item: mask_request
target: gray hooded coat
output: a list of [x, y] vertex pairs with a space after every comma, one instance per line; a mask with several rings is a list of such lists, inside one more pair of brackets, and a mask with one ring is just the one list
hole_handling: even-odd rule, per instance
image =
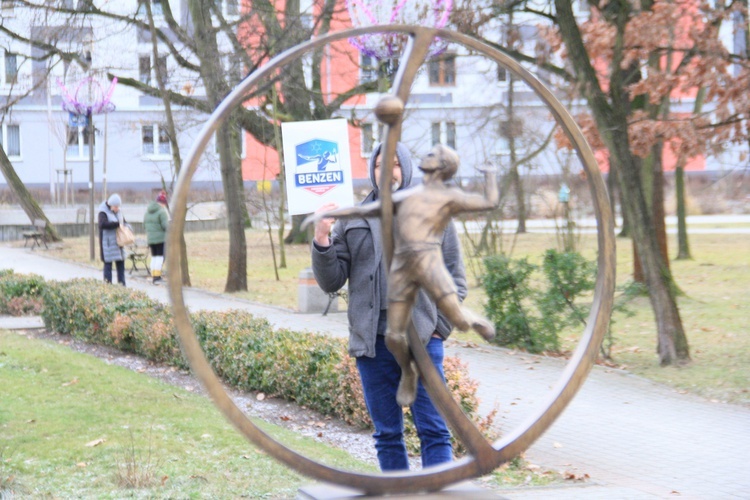
[[[338, 219], [333, 227], [330, 247], [322, 247], [313, 242], [312, 249], [312, 267], [317, 282], [324, 291], [330, 293], [338, 291], [348, 281], [349, 354], [353, 356], [375, 357], [375, 343], [381, 311], [387, 308], [386, 288], [387, 278], [382, 247], [382, 235], [379, 217], [367, 218]], [[424, 291], [420, 290], [412, 316], [421, 340], [426, 344], [433, 333], [437, 333], [445, 339], [451, 334], [452, 326], [437, 309]], [[467, 293], [465, 272], [457, 233], [453, 224], [449, 224], [443, 235], [442, 251], [445, 263], [457, 286], [459, 298], [463, 300]], [[409, 187], [412, 179], [412, 166], [408, 149], [400, 142], [397, 146], [397, 156], [401, 165], [402, 181], [401, 189]], [[382, 146], [378, 145], [371, 155], [368, 166], [370, 178], [373, 189], [362, 203], [367, 203], [379, 198], [374, 175], [375, 160]]]
[[102, 202], [98, 209], [98, 219], [100, 242], [100, 251], [102, 262], [109, 263], [124, 260], [123, 249], [117, 245], [116, 236], [116, 231], [120, 224], [125, 222], [121, 212], [115, 213], [106, 202]]

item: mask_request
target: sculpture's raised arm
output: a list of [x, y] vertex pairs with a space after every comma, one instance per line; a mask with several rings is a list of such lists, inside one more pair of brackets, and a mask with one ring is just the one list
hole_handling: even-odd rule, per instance
[[465, 196], [455, 202], [461, 212], [478, 211], [489, 210], [497, 207], [499, 203], [499, 191], [497, 181], [497, 172], [495, 168], [487, 166], [480, 169], [484, 174], [485, 179], [484, 184], [484, 196], [473, 194], [465, 194]]
[[375, 215], [379, 215], [381, 208], [381, 202], [378, 200], [367, 204], [358, 206], [345, 207], [313, 214], [307, 217], [303, 222], [300, 229], [305, 229], [308, 225], [316, 222], [324, 218], [346, 218], [363, 217]]

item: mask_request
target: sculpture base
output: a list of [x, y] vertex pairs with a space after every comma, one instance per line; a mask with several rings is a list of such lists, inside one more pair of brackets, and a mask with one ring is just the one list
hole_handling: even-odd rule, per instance
[[[481, 488], [470, 482], [462, 482], [437, 492], [404, 494], [389, 494], [388, 497], [402, 499], [417, 499], [421, 500], [432, 499], [447, 499], [451, 498], [473, 500], [497, 500], [503, 498], [495, 492]], [[373, 498], [357, 490], [325, 483], [320, 483], [301, 487], [298, 491], [297, 500], [343, 500]]]

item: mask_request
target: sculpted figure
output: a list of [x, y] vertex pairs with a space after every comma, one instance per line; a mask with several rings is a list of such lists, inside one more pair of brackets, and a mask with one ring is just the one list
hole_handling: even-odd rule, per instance
[[[416, 396], [418, 374], [410, 353], [406, 336], [411, 310], [420, 287], [424, 289], [440, 310], [457, 329], [464, 332], [472, 328], [487, 340], [495, 336], [495, 331], [492, 323], [461, 306], [454, 281], [446, 268], [441, 251], [441, 236], [454, 215], [465, 212], [488, 210], [497, 206], [499, 199], [495, 171], [485, 170], [485, 196], [467, 192], [446, 184], [458, 171], [459, 159], [455, 151], [443, 145], [436, 145], [423, 159], [418, 168], [424, 173], [423, 184], [393, 193], [394, 213], [394, 253], [387, 284], [388, 309], [386, 345], [393, 354], [402, 370], [397, 396], [398, 403], [404, 406], [412, 405]], [[380, 215], [381, 201], [377, 200], [372, 203], [317, 213], [307, 219], [305, 225], [325, 217], [346, 218]]]

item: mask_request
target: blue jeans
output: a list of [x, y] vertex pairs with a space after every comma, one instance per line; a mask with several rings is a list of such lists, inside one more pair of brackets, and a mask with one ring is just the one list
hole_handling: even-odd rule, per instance
[[[407, 453], [403, 438], [404, 425], [402, 408], [396, 401], [396, 394], [401, 372], [395, 359], [386, 346], [384, 336], [377, 334], [376, 347], [376, 354], [375, 358], [359, 357], [356, 360], [362, 383], [366, 405], [375, 427], [375, 444], [381, 471], [409, 470]], [[422, 466], [427, 467], [451, 461], [453, 457], [449, 430], [445, 422], [430, 399], [420, 380], [418, 387], [417, 398], [411, 408], [421, 445]], [[428, 353], [443, 379], [443, 339], [432, 337], [426, 348]]]
[[[126, 286], [125, 277], [125, 262], [121, 260], [119, 261], [115, 261], [116, 268], [118, 281], [122, 286]], [[104, 267], [103, 272], [104, 276], [104, 280], [109, 283], [112, 283], [112, 262], [104, 262]]]

